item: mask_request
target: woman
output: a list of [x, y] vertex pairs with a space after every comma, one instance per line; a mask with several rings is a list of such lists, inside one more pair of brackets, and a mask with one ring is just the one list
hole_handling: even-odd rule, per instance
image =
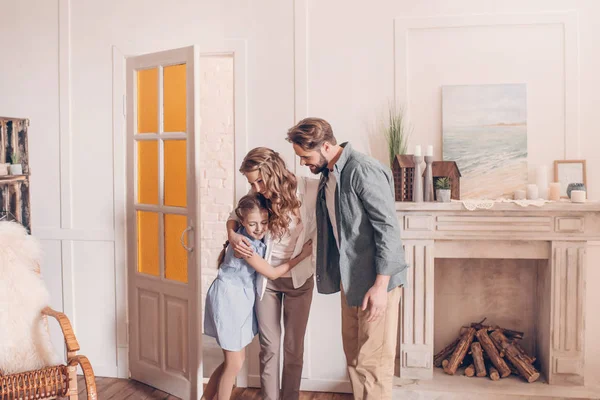
[[[261, 275], [257, 280], [257, 289], [259, 297], [255, 306], [259, 326], [261, 383], [263, 400], [298, 400], [303, 364], [304, 340], [314, 288], [314, 256], [301, 261], [294, 269], [275, 280], [268, 280]], [[260, 147], [250, 151], [243, 160], [240, 170], [251, 186], [251, 191], [261, 193], [268, 201], [271, 214], [271, 239], [267, 246], [266, 261], [275, 267], [284, 264], [301, 253], [304, 243], [311, 238], [315, 244], [316, 220], [315, 207], [319, 180], [304, 178], [298, 179], [287, 169], [284, 161], [279, 154], [268, 148]], [[239, 223], [233, 213], [227, 223], [228, 239], [239, 257], [250, 257], [253, 253], [248, 239], [236, 232]], [[283, 339], [284, 356], [281, 389], [279, 379], [279, 352], [282, 333], [280, 326], [282, 309], [285, 333]]]

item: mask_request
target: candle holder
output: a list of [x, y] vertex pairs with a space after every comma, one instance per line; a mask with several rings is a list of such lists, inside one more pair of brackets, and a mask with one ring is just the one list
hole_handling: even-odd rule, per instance
[[552, 182], [550, 183], [549, 184], [549, 197], [548, 195], [549, 200], [554, 201], [560, 201], [560, 183], [558, 182]]
[[423, 202], [423, 183], [421, 163], [423, 162], [424, 156], [414, 156], [414, 165], [413, 188], [413, 202]]
[[526, 196], [528, 200], [535, 200], [539, 199], [539, 192], [538, 188], [536, 184], [528, 184], [526, 188]]
[[537, 184], [539, 198], [544, 199], [548, 198], [548, 186], [547, 168], [545, 165], [537, 166], [536, 173], [536, 186]]
[[526, 198], [526, 191], [524, 190], [516, 190], [514, 193], [514, 200], [525, 200]]
[[432, 168], [433, 156], [425, 156], [424, 158], [426, 165], [425, 171], [424, 186], [424, 202], [430, 202], [434, 201], [434, 192], [433, 185]]

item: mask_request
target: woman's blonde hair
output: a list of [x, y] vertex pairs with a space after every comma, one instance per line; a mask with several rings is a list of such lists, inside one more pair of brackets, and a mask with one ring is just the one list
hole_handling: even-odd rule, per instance
[[245, 157], [239, 171], [243, 173], [258, 171], [265, 186], [265, 191], [264, 195], [267, 199], [267, 203], [270, 213], [270, 221], [269, 228], [273, 236], [279, 239], [289, 232], [289, 225], [291, 221], [290, 214], [294, 214], [301, 204], [296, 195], [297, 185], [297, 180], [294, 174], [287, 169], [284, 161], [277, 152], [265, 147], [259, 147], [251, 150]]
[[[249, 213], [255, 210], [264, 210], [268, 211], [267, 202], [264, 196], [260, 194], [256, 193], [252, 193], [244, 196], [240, 199], [236, 208], [235, 213], [239, 220], [243, 222]], [[223, 246], [223, 248], [219, 255], [217, 261], [217, 265], [219, 269], [224, 260], [229, 241], [226, 241]]]

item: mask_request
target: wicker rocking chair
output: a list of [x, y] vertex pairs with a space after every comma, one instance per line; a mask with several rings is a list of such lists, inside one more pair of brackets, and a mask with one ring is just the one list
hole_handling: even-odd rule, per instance
[[77, 364], [82, 368], [87, 390], [88, 400], [97, 400], [97, 394], [94, 374], [89, 360], [84, 356], [76, 354], [80, 348], [68, 318], [65, 314], [47, 307], [41, 311], [46, 321], [48, 316], [57, 319], [64, 336], [67, 349], [67, 365], [60, 365], [48, 367], [42, 369], [20, 373], [0, 376], [0, 400], [34, 400], [55, 399], [61, 397], [67, 397], [71, 400], [78, 400]]

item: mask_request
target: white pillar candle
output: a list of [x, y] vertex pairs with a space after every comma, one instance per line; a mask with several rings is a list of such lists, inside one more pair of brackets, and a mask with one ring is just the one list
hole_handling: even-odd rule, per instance
[[545, 199], [547, 198], [548, 182], [548, 178], [547, 167], [544, 165], [539, 165], [536, 170], [536, 184], [538, 188], [539, 198]]
[[414, 154], [416, 156], [421, 156], [421, 147], [420, 145], [416, 145], [415, 147]]
[[516, 190], [514, 193], [514, 200], [522, 200], [526, 199], [526, 194], [525, 190]]
[[560, 182], [553, 182], [549, 183], [549, 188], [548, 199], [554, 201], [559, 201], [560, 199]]
[[580, 190], [572, 190], [571, 193], [571, 201], [574, 203], [582, 203], [586, 201], [586, 191]]
[[527, 187], [527, 199], [531, 200], [535, 200], [539, 198], [539, 194], [537, 185], [535, 184], [528, 184]]
[[433, 147], [432, 145], [428, 145], [427, 149], [426, 156], [433, 156]]

